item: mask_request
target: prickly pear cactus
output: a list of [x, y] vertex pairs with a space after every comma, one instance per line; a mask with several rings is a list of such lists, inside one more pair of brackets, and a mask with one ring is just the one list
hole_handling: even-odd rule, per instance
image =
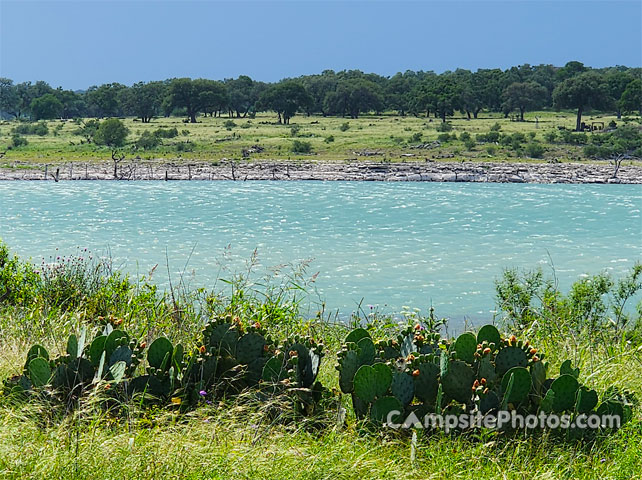
[[499, 346], [501, 340], [501, 336], [499, 332], [495, 326], [491, 325], [483, 325], [479, 330], [477, 336], [477, 344], [482, 344], [486, 342], [491, 346]]
[[415, 395], [422, 401], [426, 403], [433, 404], [436, 399], [439, 386], [439, 375], [440, 371], [438, 366], [434, 363], [425, 362], [423, 363], [419, 363], [414, 369], [412, 373], [414, 379]]
[[249, 332], [239, 338], [236, 347], [236, 358], [240, 364], [248, 364], [263, 356], [266, 345], [265, 338], [260, 334], [253, 332]]
[[474, 334], [467, 332], [460, 335], [455, 342], [454, 348], [458, 359], [470, 364], [474, 363], [475, 357], [475, 353], [477, 349], [477, 340]]
[[565, 373], [553, 381], [549, 389], [554, 392], [554, 399], [552, 405], [553, 412], [561, 412], [571, 410], [575, 406], [576, 396], [579, 386], [577, 379], [573, 376]]
[[405, 406], [410, 404], [415, 394], [415, 385], [412, 376], [404, 372], [397, 372], [399, 371], [393, 373], [391, 385], [391, 390], [392, 394], [399, 402]]
[[441, 381], [444, 393], [448, 396], [461, 403], [466, 403], [470, 402], [472, 395], [471, 391], [474, 381], [474, 373], [471, 367], [461, 360], [451, 360], [448, 364], [445, 374], [442, 374]]
[[347, 349], [338, 353], [338, 364], [337, 369], [339, 372], [339, 382], [340, 388], [343, 393], [352, 393], [354, 389], [353, 383], [355, 374], [361, 365], [360, 365], [357, 352], [355, 349]]
[[371, 366], [367, 365], [361, 366], [355, 375], [354, 380], [354, 392], [364, 403], [373, 403], [375, 399], [384, 395], [388, 390], [392, 382], [392, 373], [390, 367], [383, 363], [377, 363]]
[[[523, 367], [513, 367], [503, 376], [502, 383], [502, 391], [506, 402], [516, 405], [525, 402], [528, 398], [532, 385], [532, 379], [529, 370]], [[508, 384], [512, 376], [512, 384], [510, 392], [507, 391]]]
[[524, 367], [528, 366], [528, 358], [524, 350], [516, 346], [507, 346], [500, 349], [495, 358], [496, 371], [498, 375], [502, 376], [512, 368], [517, 367]]

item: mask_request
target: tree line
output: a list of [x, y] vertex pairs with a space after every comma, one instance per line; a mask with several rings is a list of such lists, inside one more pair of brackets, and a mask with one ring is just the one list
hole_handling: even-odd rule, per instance
[[109, 83], [79, 91], [54, 88], [44, 81], [15, 83], [9, 78], [0, 78], [0, 114], [6, 118], [37, 120], [59, 118], [95, 118], [133, 116], [146, 123], [159, 116], [186, 116], [186, 121], [196, 123], [198, 115], [245, 117], [264, 111], [275, 111], [279, 123], [287, 124], [296, 113], [356, 118], [365, 113], [395, 112], [399, 115], [432, 115], [444, 121], [458, 111], [472, 120], [482, 111], [502, 112], [506, 116], [513, 115], [522, 122], [526, 111], [567, 108], [577, 110], [577, 130], [581, 129], [582, 114], [589, 109], [615, 112], [619, 118], [623, 112], [642, 113], [642, 69], [622, 66], [594, 69], [573, 60], [562, 67], [524, 64], [506, 69], [479, 69], [474, 72], [462, 69], [437, 74], [431, 71], [408, 71], [388, 77], [356, 70], [333, 71], [326, 70], [319, 74], [289, 78], [273, 83], [260, 82], [244, 75], [222, 81], [206, 79], [175, 78], [162, 81], [139, 82], [129, 86], [118, 83]]

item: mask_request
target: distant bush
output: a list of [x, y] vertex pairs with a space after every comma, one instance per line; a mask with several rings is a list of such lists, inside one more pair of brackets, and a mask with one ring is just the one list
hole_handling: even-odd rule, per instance
[[298, 140], [294, 140], [292, 145], [291, 150], [294, 153], [311, 153], [312, 149], [312, 146], [310, 142]]
[[472, 151], [476, 145], [476, 141], [470, 138], [469, 139], [464, 141], [464, 145], [468, 151]]
[[162, 127], [157, 129], [153, 132], [153, 135], [159, 138], [172, 138], [177, 137], [179, 133], [176, 127], [171, 128], [167, 129]]
[[178, 142], [175, 146], [177, 152], [192, 152], [194, 149], [194, 143], [189, 141], [184, 141], [186, 142]]
[[452, 130], [453, 129], [452, 124], [451, 124], [448, 122], [443, 122], [439, 123], [436, 129], [440, 132], [448, 132]]
[[335, 139], [333, 135], [329, 135], [323, 140], [327, 143], [330, 143], [335, 141]]
[[185, 136], [189, 136], [190, 132], [190, 131], [186, 129], [182, 129], [184, 130], [181, 130], [181, 135]]
[[534, 158], [541, 158], [545, 152], [545, 148], [540, 143], [532, 142], [528, 144], [527, 144], [525, 148], [525, 150], [528, 156]]
[[122, 121], [116, 118], [110, 118], [100, 123], [94, 137], [95, 143], [99, 145], [106, 145], [112, 147], [119, 147], [123, 146], [129, 131]]
[[223, 125], [225, 128], [230, 129], [231, 129], [237, 126], [237, 124], [232, 120], [226, 120]]
[[18, 147], [27, 145], [28, 143], [27, 139], [23, 137], [16, 133], [14, 133], [11, 138], [10, 146], [13, 148], [17, 148]]
[[578, 145], [583, 145], [588, 143], [588, 138], [585, 132], [573, 132], [569, 130], [561, 130], [560, 133], [562, 142], [564, 143]]
[[486, 151], [488, 155], [494, 156], [496, 152], [496, 147], [492, 145], [490, 145], [486, 147]]
[[439, 141], [443, 143], [447, 142], [451, 140], [451, 138], [450, 134], [446, 133], [442, 133], [437, 137], [438, 141]]
[[477, 134], [475, 139], [479, 142], [488, 143], [494, 143], [499, 141], [500, 137], [500, 133], [497, 131], [492, 131], [492, 130], [485, 134]]
[[536, 134], [536, 132], [530, 131], [529, 133], [528, 131], [528, 136], [530, 140], [535, 140]]
[[499, 132], [501, 130], [501, 126], [497, 121], [492, 127], [491, 125], [490, 131], [493, 132]]
[[240, 125], [240, 128], [245, 129], [247, 129], [251, 127], [251, 121], [247, 121], [246, 123]]
[[471, 140], [471, 136], [470, 133], [466, 132], [462, 132], [459, 137], [459, 141], [460, 139], [463, 143], [464, 142]]
[[290, 129], [290, 133], [291, 137], [295, 137], [298, 136], [301, 130], [301, 126], [297, 124], [293, 124]]
[[547, 142], [552, 143], [556, 142], [556, 141], [558, 137], [557, 132], [554, 130], [550, 130], [544, 133], [544, 137]]
[[422, 139], [422, 133], [418, 132], [415, 132], [409, 139], [409, 143], [417, 143], [421, 141]]
[[20, 124], [13, 128], [11, 132], [23, 135], [33, 135], [44, 136], [48, 134], [49, 130], [47, 126], [44, 122], [41, 122], [32, 124], [26, 123]]
[[145, 150], [150, 149], [157, 147], [160, 143], [160, 138], [156, 135], [148, 131], [144, 131], [140, 137], [136, 142], [137, 147]]
[[350, 127], [349, 122], [345, 122], [340, 125], [339, 130], [343, 132], [347, 131]]

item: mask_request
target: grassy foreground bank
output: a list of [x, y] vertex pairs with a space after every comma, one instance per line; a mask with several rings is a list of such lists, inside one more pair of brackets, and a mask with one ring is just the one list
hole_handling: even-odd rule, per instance
[[[182, 416], [165, 410], [142, 410], [130, 404], [127, 415], [118, 417], [96, 410], [90, 397], [72, 414], [49, 411], [47, 404], [0, 402], [0, 476], [8, 478], [472, 478], [638, 478], [642, 473], [642, 419], [639, 407], [634, 413], [634, 420], [614, 434], [601, 436], [588, 443], [565, 442], [555, 437], [526, 435], [504, 436], [489, 431], [457, 436], [442, 433], [420, 436], [412, 461], [410, 439], [405, 435], [364, 433], [349, 412], [347, 422], [338, 424], [336, 410], [326, 410], [317, 417], [286, 424], [273, 422], [263, 406], [226, 398]], [[328, 350], [319, 376], [324, 385], [336, 389], [335, 354], [347, 329], [321, 316], [312, 320], [301, 319], [296, 310], [297, 276], [291, 281], [256, 282], [242, 275], [231, 279], [235, 292], [185, 291], [178, 285], [173, 292], [158, 292], [144, 281], [131, 281], [110, 270], [110, 265], [80, 258], [62, 259], [53, 266], [33, 267], [13, 258], [0, 244], [0, 378], [5, 378], [21, 369], [27, 349], [33, 342], [41, 342], [53, 352], [64, 351], [64, 337], [82, 325], [97, 329], [96, 318], [108, 314], [122, 319], [125, 327], [147, 339], [164, 334], [174, 340], [193, 342], [206, 317], [223, 312], [235, 312], [247, 322], [260, 321], [277, 337], [293, 332], [308, 333], [323, 339]], [[502, 323], [536, 342], [556, 370], [563, 359], [570, 358], [582, 369], [584, 382], [601, 391], [614, 384], [642, 393], [642, 337], [640, 333], [640, 309], [621, 310], [622, 303], [639, 301], [640, 268], [636, 266], [628, 276], [615, 280], [601, 275], [578, 281], [567, 294], [560, 292], [540, 274], [507, 273], [498, 283], [498, 306], [502, 313]], [[397, 322], [373, 316], [356, 320], [368, 324], [373, 337], [384, 335]]]

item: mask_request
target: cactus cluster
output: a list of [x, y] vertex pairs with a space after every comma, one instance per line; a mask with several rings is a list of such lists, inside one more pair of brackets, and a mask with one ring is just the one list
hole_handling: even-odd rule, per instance
[[[52, 359], [44, 347], [35, 344], [28, 352], [22, 373], [4, 381], [4, 394], [27, 396], [37, 394], [42, 398], [69, 403], [90, 389], [103, 386], [108, 396], [140, 399], [142, 403], [155, 403], [185, 410], [212, 399], [253, 389], [260, 400], [282, 395], [291, 398], [295, 413], [311, 414], [317, 411], [324, 394], [328, 392], [317, 379], [324, 352], [323, 344], [311, 338], [296, 336], [276, 342], [258, 322], [246, 326], [239, 317], [229, 315], [214, 318], [204, 327], [199, 344], [188, 350], [164, 337], [156, 338], [149, 346], [138, 341], [109, 321], [88, 342], [86, 330], [68, 338], [65, 353]], [[561, 364], [558, 376], [548, 376], [549, 366], [543, 355], [527, 341], [512, 336], [504, 338], [495, 326], [485, 325], [476, 333], [466, 332], [453, 339], [442, 339], [438, 332], [428, 330], [421, 324], [408, 324], [394, 338], [374, 339], [366, 329], [358, 328], [349, 332], [338, 355], [339, 389], [345, 394], [350, 394], [355, 416], [374, 425], [405, 418], [412, 412], [419, 417], [429, 413], [457, 412], [486, 414], [514, 410], [524, 414], [543, 412], [566, 413], [573, 415], [593, 413], [619, 415], [623, 423], [631, 418], [636, 399], [632, 393], [612, 387], [602, 395], [580, 383], [580, 371], [568, 360]]]
[[353, 407], [357, 417], [378, 422], [386, 421], [388, 412], [396, 410], [407, 416], [410, 412], [437, 413], [452, 411], [487, 414], [505, 410], [516, 410], [522, 413], [535, 413], [540, 411], [576, 414], [596, 412], [615, 412], [624, 421], [630, 417], [632, 396], [620, 395], [605, 396], [599, 403], [597, 392], [579, 384], [579, 369], [573, 368], [570, 361], [563, 362], [558, 377], [548, 378], [548, 364], [540, 353], [527, 341], [519, 340], [515, 336], [503, 337], [494, 325], [485, 325], [476, 333], [466, 332], [451, 340], [441, 339], [437, 333], [424, 331], [422, 325], [411, 325], [404, 328], [395, 339], [385, 339], [374, 342], [366, 330], [359, 328], [349, 333], [338, 356], [339, 383], [342, 393], [351, 394]]

